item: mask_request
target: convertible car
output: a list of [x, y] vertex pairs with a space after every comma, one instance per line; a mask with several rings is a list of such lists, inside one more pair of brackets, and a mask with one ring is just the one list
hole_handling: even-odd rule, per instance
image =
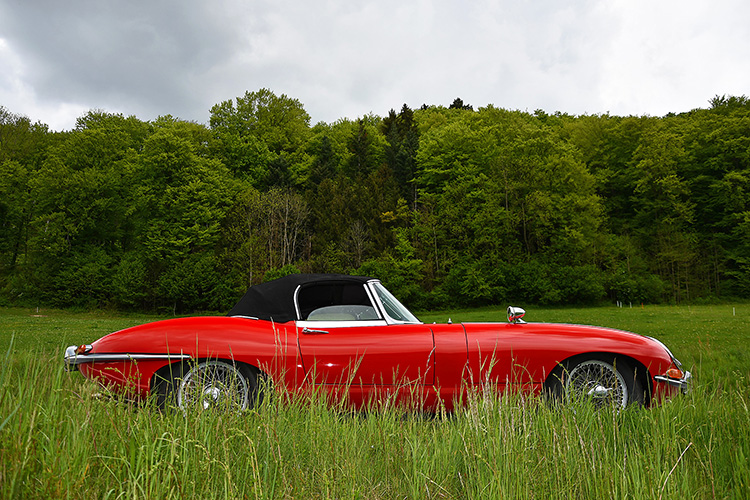
[[607, 328], [560, 324], [526, 323], [522, 308], [508, 307], [508, 323], [423, 324], [375, 278], [342, 275], [296, 274], [251, 287], [226, 316], [170, 319], [128, 328], [105, 336], [90, 344], [67, 347], [64, 359], [67, 368], [134, 398], [155, 397], [160, 407], [175, 406], [184, 410], [218, 407], [248, 409], [259, 403], [266, 391], [323, 392], [325, 396], [358, 407], [389, 400], [426, 410], [451, 409], [473, 391], [518, 391], [547, 394], [562, 401], [572, 396], [615, 407], [648, 406], [689, 387], [690, 375], [664, 344], [653, 338]]

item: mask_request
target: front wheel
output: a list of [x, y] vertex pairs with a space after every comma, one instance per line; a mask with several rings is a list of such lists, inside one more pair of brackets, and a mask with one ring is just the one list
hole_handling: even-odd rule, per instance
[[622, 409], [632, 404], [643, 405], [645, 401], [645, 394], [640, 381], [629, 364], [612, 356], [601, 355], [570, 360], [562, 365], [561, 370], [554, 374], [549, 384], [552, 394], [568, 402], [572, 400], [590, 401], [596, 408], [611, 407]]

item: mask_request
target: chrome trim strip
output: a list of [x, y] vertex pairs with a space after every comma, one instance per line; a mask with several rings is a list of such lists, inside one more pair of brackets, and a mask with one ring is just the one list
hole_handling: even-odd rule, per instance
[[174, 354], [170, 353], [156, 354], [120, 353], [99, 353], [80, 355], [70, 354], [70, 346], [66, 351], [64, 360], [67, 366], [74, 366], [85, 363], [102, 362], [130, 361], [166, 359], [167, 360], [179, 360], [190, 359], [192, 356], [185, 354]]
[[381, 318], [377, 320], [349, 321], [337, 321], [333, 320], [315, 321], [295, 321], [297, 328], [320, 329], [340, 328], [363, 327], [387, 326], [387, 322]]
[[301, 320], [302, 318], [301, 319], [300, 309], [298, 303], [298, 295], [302, 285], [301, 284], [296, 287], [294, 292], [293, 299], [295, 310], [295, 312], [297, 320]]
[[388, 324], [394, 324], [394, 320], [388, 315], [374, 287], [375, 287], [376, 283], [380, 283], [380, 281], [373, 279], [365, 283], [365, 288], [370, 299], [375, 306], [377, 312], [382, 319]]
[[[366, 283], [366, 287], [371, 298], [371, 300], [374, 299], [377, 306], [376, 310], [377, 310], [382, 318], [386, 321], [388, 325], [417, 324], [423, 324], [423, 322], [419, 321], [408, 308], [404, 305], [384, 286], [380, 280], [372, 279]], [[389, 315], [381, 298], [376, 288], [378, 285], [406, 310], [409, 314], [417, 320], [416, 322], [396, 320]]]
[[[362, 285], [376, 312], [382, 321], [387, 321], [387, 315], [385, 314], [381, 304], [376, 299], [377, 296], [374, 291], [370, 288], [372, 283], [379, 283], [381, 280], [373, 279], [366, 282]], [[299, 284], [294, 291], [294, 304], [297, 321], [297, 323], [306, 323], [307, 319], [302, 319], [299, 304], [298, 296], [303, 284]], [[350, 326], [368, 326], [361, 321], [357, 321], [356, 324]], [[341, 322], [337, 322], [337, 326], [341, 326]], [[366, 320], [369, 321], [377, 321], [375, 320]], [[321, 322], [313, 322], [318, 324]]]
[[653, 337], [647, 336], [644, 335], [644, 337], [649, 339], [653, 341], [665, 349], [665, 350], [678, 368], [681, 368], [681, 364], [673, 354], [671, 351], [664, 343], [657, 339]]
[[388, 322], [388, 317], [383, 307], [378, 298], [376, 293], [373, 289], [375, 283], [379, 283], [381, 281], [373, 279], [366, 282], [364, 286], [366, 293], [378, 315], [381, 320]]

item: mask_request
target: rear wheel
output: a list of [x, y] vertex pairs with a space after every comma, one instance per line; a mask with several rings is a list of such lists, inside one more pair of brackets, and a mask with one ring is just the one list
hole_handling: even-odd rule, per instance
[[645, 394], [641, 383], [633, 369], [626, 361], [607, 355], [597, 355], [593, 356], [574, 358], [566, 362], [551, 377], [547, 384], [550, 393], [566, 402], [577, 400], [588, 401], [598, 408], [609, 407], [620, 409], [632, 404], [643, 405], [645, 401]]
[[213, 409], [236, 411], [254, 408], [258, 395], [258, 385], [255, 373], [247, 366], [216, 360], [207, 360], [191, 365], [180, 364], [171, 366], [169, 372], [161, 374], [156, 385], [157, 402], [160, 407], [176, 406], [183, 411], [203, 411]]

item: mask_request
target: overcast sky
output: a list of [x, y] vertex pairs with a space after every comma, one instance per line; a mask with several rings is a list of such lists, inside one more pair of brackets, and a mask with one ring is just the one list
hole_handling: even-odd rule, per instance
[[212, 105], [263, 88], [300, 100], [314, 123], [373, 114], [383, 116], [405, 103], [414, 109], [424, 104], [449, 105], [458, 96], [476, 109], [490, 104], [507, 109], [558, 111], [574, 114], [659, 115], [705, 107], [714, 95], [750, 95], [750, 3], [746, 0], [378, 0], [374, 1], [340, 0], [0, 0], [0, 104], [10, 111], [50, 125], [53, 130], [71, 129], [77, 117], [94, 108], [150, 120], [165, 114], [207, 124]]

